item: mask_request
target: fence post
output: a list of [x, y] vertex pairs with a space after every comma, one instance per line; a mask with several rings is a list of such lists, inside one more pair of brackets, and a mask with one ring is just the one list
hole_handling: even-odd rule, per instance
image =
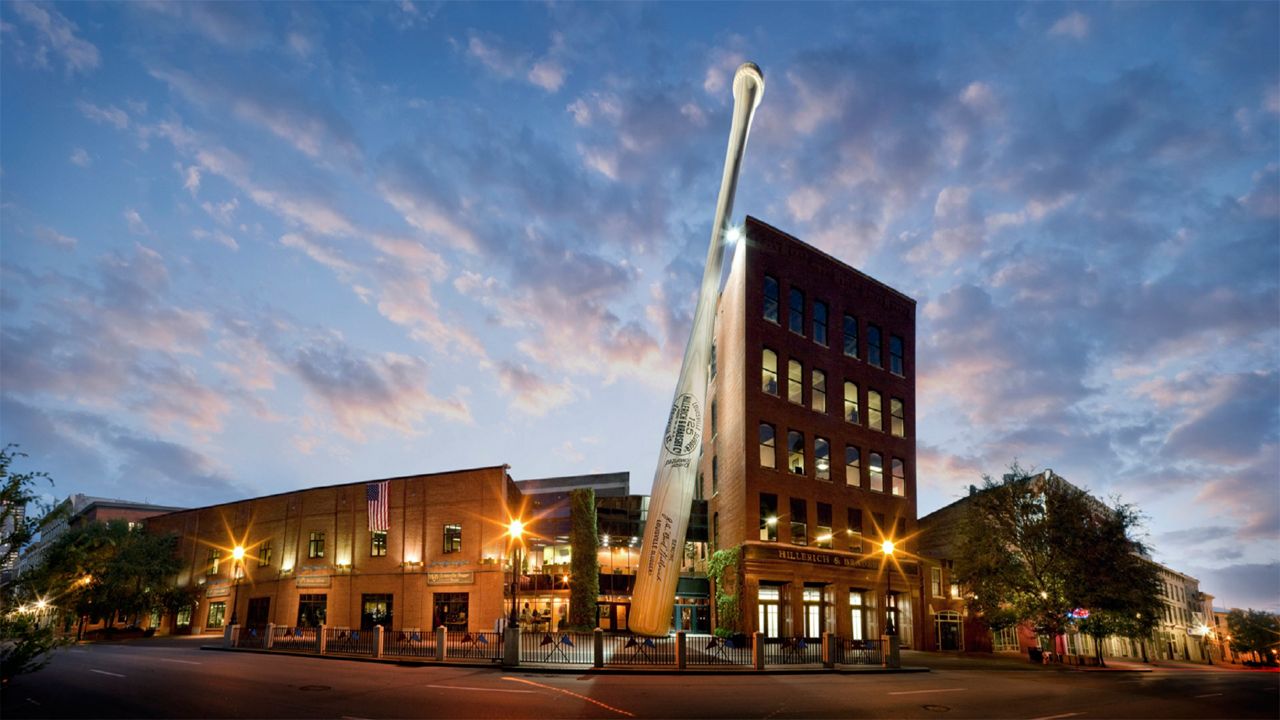
[[503, 667], [515, 667], [519, 665], [520, 659], [521, 631], [519, 626], [508, 625], [503, 631], [504, 648]]
[[228, 625], [224, 628], [223, 641], [223, 647], [225, 648], [234, 647], [232, 632], [234, 626]]
[[835, 644], [836, 638], [829, 631], [822, 633], [822, 663], [824, 667], [829, 669], [834, 668], [835, 660]]
[[687, 639], [685, 630], [679, 630], [676, 634], [676, 660], [678, 669], [683, 670], [687, 668]]
[[899, 636], [895, 635], [881, 635], [882, 655], [882, 666], [892, 668], [900, 668]]
[[765, 666], [765, 651], [764, 635], [761, 631], [755, 631], [752, 636], [752, 647], [753, 665], [756, 670], [764, 670]]
[[242, 630], [242, 626], [237, 624], [231, 626], [230, 633], [231, 647], [239, 647], [239, 641]]
[[323, 624], [317, 628], [317, 652], [321, 655], [325, 654], [327, 647], [327, 631], [326, 633], [327, 626]]
[[593, 666], [596, 668], [604, 668], [604, 650], [603, 631], [600, 627], [596, 627], [593, 632]]
[[374, 652], [373, 656], [376, 658], [381, 658], [383, 654], [385, 631], [383, 625], [375, 625], [374, 634], [375, 634], [374, 643]]
[[442, 625], [435, 629], [436, 641], [436, 660], [442, 662], [447, 658], [447, 628]]
[[275, 623], [268, 623], [266, 627], [266, 634], [264, 638], [264, 649], [272, 649], [274, 642], [274, 635]]

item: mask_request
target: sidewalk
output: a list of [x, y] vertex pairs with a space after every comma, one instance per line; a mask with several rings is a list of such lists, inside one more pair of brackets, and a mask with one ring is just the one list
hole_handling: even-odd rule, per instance
[[1019, 672], [1152, 672], [1153, 666], [1106, 659], [1107, 667], [1068, 665], [1055, 663], [1045, 664], [1032, 664], [1026, 656], [1003, 653], [947, 653], [912, 650], [902, 650], [902, 663], [938, 670], [987, 670]]

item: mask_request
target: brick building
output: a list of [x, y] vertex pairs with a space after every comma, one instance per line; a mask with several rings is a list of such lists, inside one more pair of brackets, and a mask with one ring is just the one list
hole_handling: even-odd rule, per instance
[[[920, 646], [920, 625], [915, 616], [920, 604], [919, 564], [909, 554], [916, 517], [914, 300], [755, 218], [748, 217], [718, 305], [699, 489], [708, 502], [710, 544], [717, 550], [741, 545], [740, 591], [743, 629], [773, 636], [816, 636], [827, 630], [848, 637], [875, 637], [885, 629], [885, 609], [896, 615], [903, 646]], [[898, 540], [893, 573], [882, 572], [881, 540]]]

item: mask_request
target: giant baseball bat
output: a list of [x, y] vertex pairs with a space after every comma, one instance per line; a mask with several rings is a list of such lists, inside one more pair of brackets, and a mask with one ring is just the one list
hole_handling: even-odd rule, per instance
[[733, 83], [734, 106], [726, 158], [706, 262], [690, 337], [686, 348], [654, 478], [647, 521], [629, 615], [629, 630], [640, 635], [665, 636], [669, 630], [701, 447], [709, 355], [723, 262], [724, 236], [732, 210], [738, 177], [752, 118], [765, 90], [762, 71], [753, 63], [745, 63], [737, 69]]

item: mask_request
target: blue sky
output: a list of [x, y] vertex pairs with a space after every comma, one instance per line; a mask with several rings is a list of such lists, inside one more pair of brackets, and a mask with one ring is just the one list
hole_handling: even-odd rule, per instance
[[736, 210], [762, 218], [917, 298], [919, 510], [926, 514], [1015, 459], [1142, 506], [1157, 559], [1195, 576], [1224, 604], [1280, 608], [1280, 47], [1276, 4], [463, 4], [17, 3], [0, 4], [0, 391], [0, 435], [53, 475], [56, 495], [78, 492], [188, 505], [368, 478], [510, 462], [515, 478], [627, 469], [637, 492], [647, 490], [692, 311], [727, 138], [731, 72], [744, 59], [759, 63], [768, 80], [743, 169]]

